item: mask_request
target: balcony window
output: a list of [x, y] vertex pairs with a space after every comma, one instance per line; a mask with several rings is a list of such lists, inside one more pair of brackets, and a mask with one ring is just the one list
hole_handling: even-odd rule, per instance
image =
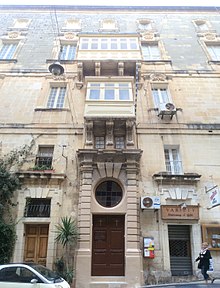
[[104, 149], [105, 147], [105, 137], [95, 137], [95, 148], [98, 149]]
[[54, 147], [53, 146], [47, 147], [48, 146], [44, 147], [40, 146], [39, 149], [38, 154], [36, 158], [35, 167], [36, 169], [34, 170], [45, 170], [52, 169], [52, 163]]
[[132, 99], [132, 90], [131, 83], [88, 83], [87, 90], [87, 100], [96, 100], [117, 101], [124, 101], [128, 100], [128, 101]]
[[51, 203], [51, 199], [43, 198], [27, 198], [26, 200], [26, 204], [25, 208], [24, 217], [50, 217]]
[[124, 137], [115, 137], [115, 148], [118, 149], [124, 149], [125, 147], [125, 141]]
[[138, 43], [138, 39], [136, 38], [82, 38], [80, 41], [80, 49], [83, 50], [138, 50], [139, 48]]
[[181, 174], [183, 173], [182, 168], [182, 163], [180, 159], [179, 150], [176, 148], [165, 148], [164, 150], [165, 158], [166, 172], [167, 170], [168, 174], [172, 174], [176, 175], [177, 174]]

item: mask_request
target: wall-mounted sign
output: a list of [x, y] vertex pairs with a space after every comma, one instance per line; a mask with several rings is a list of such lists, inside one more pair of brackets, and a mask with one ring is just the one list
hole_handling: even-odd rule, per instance
[[143, 256], [146, 258], [153, 258], [155, 257], [154, 250], [155, 250], [154, 245], [154, 238], [152, 237], [144, 237], [143, 240], [143, 254], [144, 252]]
[[220, 205], [220, 194], [218, 186], [217, 185], [207, 190], [206, 191], [207, 195], [208, 194], [211, 208], [215, 207], [219, 205]]
[[197, 206], [192, 205], [188, 205], [184, 207], [179, 205], [162, 205], [161, 208], [161, 215], [162, 219], [167, 220], [173, 219], [174, 220], [178, 219], [191, 220], [198, 220], [199, 218], [199, 207]]

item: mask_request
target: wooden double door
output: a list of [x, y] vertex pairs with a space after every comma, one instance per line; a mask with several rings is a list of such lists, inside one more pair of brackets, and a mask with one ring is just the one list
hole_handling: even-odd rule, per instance
[[24, 261], [27, 262], [32, 262], [37, 263], [42, 265], [46, 265], [47, 254], [48, 238], [49, 225], [47, 224], [37, 224], [31, 225], [33, 224], [29, 225], [25, 225], [25, 242]]
[[92, 261], [92, 276], [124, 276], [125, 259], [124, 252], [124, 243], [125, 239], [124, 234], [124, 215], [93, 215], [93, 228]]

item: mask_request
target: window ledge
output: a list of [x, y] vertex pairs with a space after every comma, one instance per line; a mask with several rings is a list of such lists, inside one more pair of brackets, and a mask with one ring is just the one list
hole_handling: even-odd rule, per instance
[[142, 63], [145, 64], [156, 64], [154, 63], [158, 64], [162, 64], [167, 63], [172, 64], [172, 60], [166, 59], [167, 60], [163, 59], [156, 60], [151, 59], [147, 60], [142, 60]]
[[65, 64], [73, 64], [77, 63], [77, 61], [73, 59], [69, 60], [54, 59], [46, 59], [46, 63], [53, 63], [59, 61], [62, 65], [62, 63]]
[[213, 64], [220, 65], [220, 60], [210, 60], [209, 59], [208, 64]]
[[17, 59], [0, 59], [0, 63], [17, 63]]
[[179, 181], [186, 182], [184, 181], [194, 182], [199, 181], [201, 176], [197, 173], [192, 173], [174, 174], [170, 174], [167, 172], [158, 172], [152, 176], [154, 180], [160, 182], [158, 181], [164, 180], [162, 181], [167, 181], [172, 182]]
[[50, 112], [56, 112], [54, 111], [59, 112], [66, 111], [70, 111], [70, 109], [68, 108], [35, 108], [34, 110], [35, 112], [39, 111]]
[[44, 178], [45, 179], [49, 178], [56, 179], [61, 179], [61, 180], [65, 179], [66, 175], [63, 173], [56, 173], [55, 170], [28, 170], [24, 171], [21, 171], [17, 172], [17, 174], [20, 179], [29, 178], [36, 179], [40, 178], [40, 179]]

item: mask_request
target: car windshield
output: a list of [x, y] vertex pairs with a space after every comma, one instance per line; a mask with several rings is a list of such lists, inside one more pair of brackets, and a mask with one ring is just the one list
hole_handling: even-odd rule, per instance
[[55, 282], [59, 282], [62, 281], [62, 278], [56, 273], [52, 271], [46, 267], [41, 265], [32, 265], [33, 269], [34, 269], [47, 279], [47, 280]]

